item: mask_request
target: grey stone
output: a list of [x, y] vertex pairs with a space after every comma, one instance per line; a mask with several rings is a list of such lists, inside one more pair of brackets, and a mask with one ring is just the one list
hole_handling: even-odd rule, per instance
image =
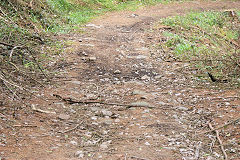
[[103, 26], [99, 26], [94, 24], [87, 24], [86, 27], [101, 28]]
[[70, 144], [75, 145], [79, 144], [77, 142], [72, 140], [71, 142], [70, 140]]
[[164, 76], [160, 75], [158, 75], [153, 78], [157, 79], [160, 79]]
[[62, 114], [58, 115], [58, 118], [62, 120], [68, 120], [70, 117], [70, 115], [65, 114]]
[[131, 93], [134, 95], [146, 95], [147, 93], [143, 91], [139, 90], [135, 90]]
[[90, 107], [90, 110], [94, 112], [102, 110], [98, 107]]
[[120, 70], [116, 70], [115, 69], [114, 74], [121, 74], [121, 71]]
[[149, 80], [151, 78], [149, 76], [145, 75], [144, 76], [140, 78], [143, 80]]
[[75, 156], [79, 158], [83, 158], [84, 156], [84, 152], [80, 150], [75, 152]]
[[80, 85], [82, 83], [79, 81], [71, 81], [69, 82], [75, 84]]
[[111, 142], [111, 140], [104, 142], [100, 145], [101, 150], [102, 149], [107, 149], [109, 146]]
[[95, 57], [89, 57], [89, 61], [96, 61], [97, 58]]
[[91, 94], [87, 94], [85, 95], [87, 99], [91, 100], [95, 100], [99, 97], [97, 95]]
[[149, 49], [145, 47], [141, 47], [143, 48], [136, 48], [137, 51], [148, 51]]
[[103, 116], [109, 116], [110, 117], [114, 114], [112, 112], [104, 109], [104, 110], [101, 111], [101, 112]]
[[187, 107], [179, 106], [177, 108], [178, 110], [187, 111], [189, 109]]

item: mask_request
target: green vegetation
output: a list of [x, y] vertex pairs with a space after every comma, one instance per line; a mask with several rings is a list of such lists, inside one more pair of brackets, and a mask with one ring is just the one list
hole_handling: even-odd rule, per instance
[[[158, 3], [168, 3], [176, 0], [47, 0], [48, 5], [62, 18], [65, 20], [65, 26], [64, 24], [65, 30], [65, 31], [69, 31], [70, 28], [73, 29], [75, 24], [76, 25], [83, 24], [95, 17], [109, 11], [128, 10], [135, 10], [140, 7], [143, 6], [148, 5], [152, 5]], [[53, 31], [62, 31], [64, 30], [60, 25], [56, 25], [52, 30]]]
[[[31, 92], [25, 92], [32, 90], [32, 86], [42, 85], [50, 79], [51, 75], [51, 69], [48, 64], [53, 61], [61, 61], [63, 64], [65, 60], [56, 56], [62, 52], [64, 42], [57, 42], [54, 38], [55, 35], [71, 32], [81, 32], [81, 25], [87, 22], [93, 18], [108, 11], [114, 11], [126, 9], [133, 10], [145, 5], [151, 5], [159, 2], [166, 3], [171, 2], [171, 0], [48, 0], [44, 1], [40, 0], [1, 0], [0, 3], [0, 81], [1, 86], [0, 91], [2, 93], [8, 92], [16, 98], [21, 99], [21, 94], [29, 93]], [[56, 71], [56, 68], [52, 70]]]
[[168, 26], [172, 29], [168, 30], [163, 30], [162, 33], [167, 39], [164, 43], [165, 49], [174, 54], [177, 59], [190, 61], [193, 64], [200, 70], [203, 72], [211, 72], [218, 76], [223, 76], [235, 78], [239, 78], [240, 74], [240, 55], [239, 57], [240, 52], [239, 43], [238, 44], [240, 34], [239, 29], [239, 23], [240, 21], [238, 16], [240, 12], [230, 11], [226, 11], [224, 12], [210, 12], [194, 13], [190, 13], [184, 16], [178, 16], [166, 18], [161, 20], [160, 24]]

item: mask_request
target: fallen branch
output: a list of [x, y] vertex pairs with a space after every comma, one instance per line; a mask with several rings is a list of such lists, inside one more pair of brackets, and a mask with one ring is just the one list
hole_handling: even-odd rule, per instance
[[31, 107], [33, 111], [44, 113], [51, 114], [56, 114], [56, 112], [55, 112], [44, 110], [37, 108], [36, 107], [33, 103], [32, 106], [33, 107]]
[[35, 125], [13, 125], [13, 127], [38, 127]]
[[221, 149], [224, 155], [224, 159], [227, 160], [228, 160], [228, 159], [227, 155], [223, 146], [223, 144], [219, 136], [219, 132], [212, 127], [211, 123], [208, 124], [210, 129], [215, 131], [217, 139], [218, 139]]
[[9, 57], [9, 61], [11, 61], [14, 50], [18, 48], [22, 48], [22, 46], [14, 46], [11, 51]]
[[45, 86], [37, 80], [27, 74], [19, 69], [14, 63], [10, 62], [8, 63], [15, 67], [17, 71], [27, 77], [28, 77], [39, 84], [43, 87]]
[[136, 103], [127, 104], [117, 103], [109, 103], [101, 101], [84, 101], [74, 100], [70, 98], [64, 98], [59, 95], [55, 94], [52, 95], [63, 101], [70, 104], [97, 104], [95, 103], [99, 104], [110, 105], [125, 106], [126, 108], [127, 109], [133, 107], [140, 107], [151, 108], [155, 108], [155, 107], [147, 105], [139, 105]]
[[78, 128], [83, 122], [82, 122], [78, 124], [74, 127], [68, 130], [63, 131], [59, 131], [59, 133], [63, 133], [62, 134], [70, 132]]
[[4, 42], [0, 42], [0, 44], [11, 47], [15, 47], [15, 46]]
[[214, 129], [212, 129], [206, 132], [199, 133], [198, 135], [200, 135], [212, 132], [218, 130], [227, 126], [236, 122], [240, 120], [240, 117], [228, 123]]

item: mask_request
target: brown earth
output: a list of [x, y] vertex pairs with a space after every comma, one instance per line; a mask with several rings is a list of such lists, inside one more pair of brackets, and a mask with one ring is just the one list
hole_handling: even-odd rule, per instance
[[[196, 69], [191, 68], [188, 63], [172, 62], [163, 62], [162, 57], [172, 56], [153, 46], [162, 42], [163, 38], [157, 30], [153, 29], [154, 23], [164, 17], [183, 14], [190, 11], [222, 10], [240, 8], [240, 2], [209, 2], [195, 1], [197, 2], [173, 3], [174, 4], [152, 6], [134, 11], [125, 11], [107, 14], [94, 20], [84, 28], [84, 34], [79, 35], [65, 35], [60, 38], [66, 41], [69, 45], [65, 46], [64, 59], [63, 63], [55, 64], [61, 74], [53, 80], [54, 84], [40, 91], [36, 97], [30, 100], [33, 107], [18, 107], [14, 112], [6, 106], [1, 108], [0, 121], [0, 159], [18, 160], [41, 160], [52, 159], [57, 160], [74, 159], [151, 160], [205, 159], [224, 159], [214, 133], [198, 134], [209, 130], [208, 124], [210, 121], [214, 128], [239, 117], [240, 108], [239, 89], [230, 88], [227, 84], [216, 84], [209, 81], [200, 81], [195, 78]], [[219, 130], [223, 145], [230, 159], [240, 159], [239, 121]], [[74, 103], [74, 101], [93, 102], [97, 103]], [[136, 102], [131, 108], [124, 105]], [[65, 101], [73, 103], [69, 104]]]

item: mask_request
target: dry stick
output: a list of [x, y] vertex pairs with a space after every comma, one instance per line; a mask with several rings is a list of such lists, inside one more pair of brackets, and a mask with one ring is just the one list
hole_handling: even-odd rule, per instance
[[6, 83], [7, 82], [3, 81], [4, 84], [7, 88], [17, 99], [21, 100], [22, 99], [18, 96], [17, 95]]
[[209, 131], [200, 133], [197, 135], [200, 135], [212, 132], [218, 130], [227, 126], [236, 122], [240, 120], [240, 117], [228, 123], [214, 129], [212, 129]]
[[13, 125], [13, 127], [37, 127], [39, 126], [33, 125]]
[[38, 62], [34, 56], [31, 52], [30, 50], [29, 52], [33, 58], [37, 65], [39, 69], [44, 76], [47, 80], [48, 81], [50, 81], [46, 74], [44, 73]]
[[4, 77], [0, 72], [0, 79], [5, 82], [9, 84], [22, 90], [26, 90], [28, 89], [24, 89], [24, 88], [17, 85], [11, 82], [10, 82], [4, 78]]
[[[219, 60], [218, 59], [214, 60], [206, 59], [198, 59], [200, 60], [197, 59], [195, 60], [166, 60], [163, 62], [187, 62], [198, 61], [227, 61], [227, 60], [219, 59]], [[230, 61], [229, 59], [228, 62], [229, 61]]]
[[19, 69], [14, 63], [10, 62], [9, 63], [15, 67], [17, 71], [24, 75], [25, 76], [29, 77], [30, 78], [34, 81], [41, 85], [43, 87], [45, 86], [37, 80], [27, 74]]
[[[9, 4], [13, 7], [13, 8], [18, 14], [18, 11], [12, 3], [8, 0], [7, 0]], [[19, 16], [23, 21], [24, 19], [21, 15], [20, 13]]]
[[77, 103], [82, 104], [95, 104], [95, 103], [107, 105], [111, 105], [124, 106], [128, 109], [128, 108], [135, 107], [143, 107], [150, 108], [154, 108], [156, 107], [148, 106], [142, 106], [133, 104], [129, 104], [115, 103], [108, 103], [101, 101], [79, 101], [73, 100], [70, 98], [64, 98], [59, 95], [55, 94], [52, 95], [54, 96], [61, 100], [71, 104]]
[[15, 47], [15, 46], [4, 42], [0, 42], [0, 44], [11, 47]]
[[20, 46], [17, 46], [13, 47], [13, 48], [10, 53], [9, 57], [9, 61], [11, 61], [14, 50], [18, 48], [23, 48]]
[[[14, 23], [12, 19], [9, 18], [9, 16], [7, 16], [7, 15], [1, 8], [0, 6], [0, 11], [2, 12], [4, 16], [8, 18], [13, 24]], [[8, 22], [5, 18], [3, 19]]]
[[223, 146], [223, 144], [219, 136], [219, 132], [212, 127], [211, 123], [207, 124], [209, 125], [210, 129], [214, 130], [216, 134], [218, 140], [221, 147], [221, 149], [224, 155], [224, 159], [227, 160], [228, 160], [228, 159], [227, 155]]
[[63, 134], [64, 133], [70, 132], [78, 128], [83, 122], [82, 122], [78, 124], [74, 127], [68, 130], [62, 131], [60, 131], [58, 132]]

